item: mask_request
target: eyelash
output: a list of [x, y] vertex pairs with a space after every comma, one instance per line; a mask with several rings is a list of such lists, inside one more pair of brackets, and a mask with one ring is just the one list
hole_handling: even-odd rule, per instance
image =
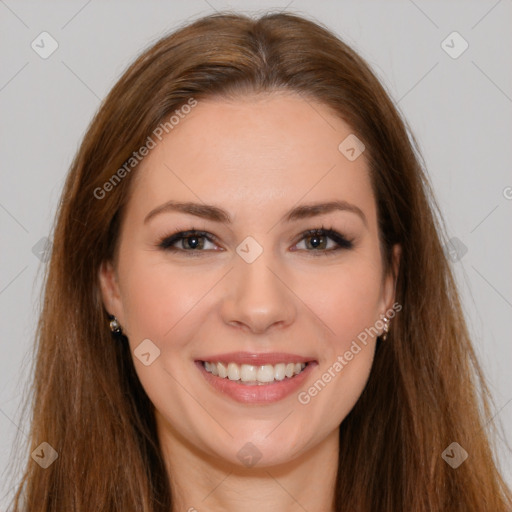
[[[180, 230], [165, 236], [157, 244], [161, 250], [173, 252], [192, 253], [191, 256], [194, 257], [201, 256], [201, 253], [212, 251], [196, 250], [192, 249], [188, 250], [172, 247], [175, 243], [190, 237], [204, 238], [212, 243], [217, 244], [215, 236], [210, 233], [192, 228], [185, 231]], [[308, 230], [302, 233], [300, 238], [297, 243], [302, 242], [306, 237], [320, 236], [330, 238], [338, 245], [335, 249], [308, 250], [302, 250], [309, 253], [313, 253], [312, 256], [329, 256], [343, 249], [353, 249], [353, 240], [349, 240], [343, 235], [331, 228], [325, 228], [322, 224], [322, 227]]]

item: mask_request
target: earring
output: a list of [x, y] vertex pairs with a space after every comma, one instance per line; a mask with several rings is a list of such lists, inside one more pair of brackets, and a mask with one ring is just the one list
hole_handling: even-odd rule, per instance
[[382, 333], [381, 338], [384, 342], [386, 339], [388, 334], [389, 328], [389, 323], [390, 321], [386, 315], [382, 320], [384, 321], [383, 335]]
[[122, 333], [122, 329], [116, 317], [112, 315], [110, 315], [110, 323], [109, 321], [111, 331], [116, 334], [120, 334]]

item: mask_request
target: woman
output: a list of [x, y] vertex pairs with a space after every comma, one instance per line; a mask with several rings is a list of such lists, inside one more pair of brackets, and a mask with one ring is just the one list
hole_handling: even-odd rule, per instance
[[256, 20], [231, 13], [203, 17], [158, 42], [137, 59], [113, 88], [89, 128], [66, 181], [58, 215], [39, 326], [30, 458], [15, 500], [15, 510], [140, 511], [216, 510], [403, 511], [509, 511], [512, 497], [495, 464], [489, 438], [490, 398], [469, 338], [452, 274], [442, 248], [442, 226], [436, 204], [404, 123], [381, 85], [362, 59], [326, 29], [293, 14], [266, 15]]

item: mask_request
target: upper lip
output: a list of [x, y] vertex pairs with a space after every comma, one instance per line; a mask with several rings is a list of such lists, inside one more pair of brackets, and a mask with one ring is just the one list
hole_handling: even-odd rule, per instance
[[226, 364], [232, 362], [239, 364], [248, 364], [256, 366], [267, 365], [274, 365], [280, 363], [306, 363], [315, 361], [315, 358], [288, 353], [262, 353], [238, 352], [219, 354], [208, 356], [197, 360], [204, 362], [220, 362]]

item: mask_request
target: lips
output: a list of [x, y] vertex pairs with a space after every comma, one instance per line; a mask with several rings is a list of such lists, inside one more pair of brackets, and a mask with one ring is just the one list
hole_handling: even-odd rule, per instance
[[[281, 400], [298, 390], [319, 363], [313, 358], [287, 353], [261, 353], [237, 352], [206, 356], [195, 361], [196, 366], [209, 384], [220, 394], [231, 398], [238, 402], [249, 404], [267, 404]], [[263, 382], [235, 380], [211, 372], [213, 364], [219, 368], [233, 366], [245, 367], [250, 366], [267, 370], [273, 365], [275, 369], [284, 365], [289, 368], [295, 366], [298, 371], [283, 375], [278, 379], [267, 377], [261, 379], [269, 382]], [[258, 374], [258, 380], [262, 376]]]

